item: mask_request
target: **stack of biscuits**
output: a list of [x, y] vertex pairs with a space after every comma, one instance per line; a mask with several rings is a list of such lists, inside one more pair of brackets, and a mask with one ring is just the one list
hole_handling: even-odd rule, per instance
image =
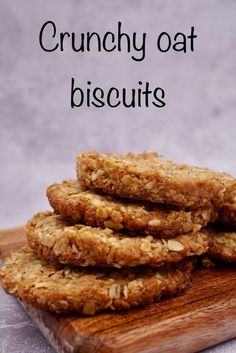
[[[155, 153], [127, 154], [121, 155], [86, 152], [77, 156], [76, 166], [78, 178], [49, 186], [47, 195], [54, 212], [42, 212], [35, 214], [25, 227], [28, 243], [21, 251], [13, 254], [7, 259], [0, 273], [3, 286], [7, 292], [30, 304], [42, 309], [59, 312], [77, 312], [92, 315], [99, 311], [107, 309], [118, 310], [158, 302], [160, 298], [178, 294], [190, 283], [191, 274], [198, 256], [208, 253], [208, 257], [217, 258], [231, 262], [236, 262], [236, 234], [233, 230], [236, 226], [236, 192], [235, 179], [228, 174], [211, 171], [207, 169], [178, 164], [163, 160]], [[218, 223], [225, 224], [224, 228], [216, 225]]]

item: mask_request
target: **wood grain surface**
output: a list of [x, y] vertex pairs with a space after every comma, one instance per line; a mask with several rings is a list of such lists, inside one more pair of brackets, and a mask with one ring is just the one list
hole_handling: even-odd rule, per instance
[[[236, 275], [235, 266], [223, 266], [212, 269], [203, 269], [196, 272], [193, 281], [193, 285], [181, 295], [175, 298], [164, 300], [160, 303], [122, 313], [105, 312], [92, 317], [88, 317], [80, 315], [61, 315], [37, 310], [30, 306], [23, 305], [28, 313], [37, 324], [44, 335], [57, 352], [106, 353], [155, 353], [184, 353], [195, 352], [236, 336]], [[3, 259], [12, 251], [20, 248], [26, 241], [23, 227], [0, 231], [0, 252]]]

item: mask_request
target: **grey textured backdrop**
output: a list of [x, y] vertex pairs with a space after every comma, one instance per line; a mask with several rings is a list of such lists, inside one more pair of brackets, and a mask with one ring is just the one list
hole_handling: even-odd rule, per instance
[[[117, 1], [105, 0], [90, 1], [86, 0], [63, 1], [1, 0], [0, 5], [0, 182], [1, 203], [0, 228], [22, 224], [36, 211], [48, 208], [45, 191], [48, 184], [75, 175], [74, 159], [78, 152], [89, 149], [120, 152], [127, 151], [155, 150], [174, 160], [207, 166], [236, 174], [236, 138], [236, 1], [232, 0], [180, 0], [176, 1], [166, 0], [121, 0]], [[198, 35], [195, 53], [189, 54], [173, 53], [161, 54], [154, 50], [154, 45], [148, 45], [146, 60], [140, 63], [133, 62], [128, 54], [76, 54], [68, 49], [64, 52], [46, 53], [41, 50], [38, 43], [38, 35], [43, 22], [54, 19], [59, 31], [95, 31], [102, 32], [116, 28], [117, 21], [121, 20], [126, 31], [146, 32], [153, 42], [156, 34], [164, 30], [172, 34], [180, 31], [187, 32], [193, 24]], [[150, 81], [153, 86], [159, 85], [165, 87], [167, 106], [163, 109], [152, 108], [144, 109], [107, 108], [101, 109], [70, 109], [70, 79], [73, 75], [80, 83], [89, 79], [101, 86], [135, 87], [138, 80]], [[23, 329], [30, 324], [13, 301], [2, 295], [1, 314], [1, 323], [2, 352], [9, 351], [9, 334], [11, 338], [11, 352], [28, 351], [29, 343], [23, 345], [27, 332]], [[18, 323], [13, 330], [8, 315], [15, 310], [19, 313], [13, 319]], [[38, 336], [34, 342], [45, 351], [45, 347]], [[236, 348], [235, 343], [227, 344], [227, 352]], [[224, 346], [214, 352], [223, 352]]]
[[[64, 1], [48, 1], [12, 0], [0, 2], [0, 128], [1, 201], [3, 208], [0, 214], [0, 226], [4, 227], [23, 224], [33, 211], [48, 208], [44, 190], [49, 183], [75, 175], [74, 158], [79, 151], [90, 149], [121, 152], [126, 151], [156, 150], [168, 158], [207, 166], [236, 174], [235, 156], [236, 152], [235, 134], [236, 130], [236, 4], [235, 0], [165, 1], [148, 0], [144, 1], [90, 1], [86, 0]], [[159, 54], [153, 45], [147, 46], [147, 56], [144, 62], [136, 63], [126, 54], [105, 54], [99, 53], [78, 54], [71, 51], [48, 53], [43, 52], [38, 43], [38, 35], [43, 22], [53, 19], [60, 31], [104, 31], [116, 28], [117, 21], [121, 20], [125, 30], [146, 32], [153, 42], [156, 34], [166, 30], [171, 34], [179, 31], [188, 32], [191, 25], [195, 26], [197, 35], [195, 52], [191, 54], [173, 53]], [[104, 87], [116, 86], [135, 87], [139, 79], [150, 81], [153, 86], [159, 85], [165, 87], [167, 106], [162, 109], [155, 108], [133, 109], [118, 108], [90, 109], [82, 108], [71, 110], [70, 105], [70, 80], [72, 76], [83, 82], [89, 79]]]

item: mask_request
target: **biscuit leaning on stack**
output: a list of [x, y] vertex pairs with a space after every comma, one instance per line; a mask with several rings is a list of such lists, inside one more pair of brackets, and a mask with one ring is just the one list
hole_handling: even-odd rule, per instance
[[203, 215], [204, 207], [208, 208], [208, 216], [205, 217], [206, 223], [197, 221], [203, 228], [207, 222], [216, 222], [213, 228], [205, 229], [209, 240], [209, 247], [208, 254], [210, 257], [234, 263], [236, 262], [236, 181], [230, 174], [215, 172], [208, 169], [179, 164], [175, 164], [170, 161], [158, 159], [156, 153], [146, 153], [139, 155], [128, 154], [122, 158], [116, 155], [108, 154], [99, 154], [95, 152], [88, 152], [77, 156], [77, 173], [83, 186], [95, 190], [101, 190], [113, 195], [127, 197], [139, 200], [145, 200], [160, 203], [164, 203], [179, 206], [192, 211], [192, 215], [197, 211]]
[[80, 312], [86, 314], [93, 314], [104, 309], [118, 310], [157, 302], [162, 296], [170, 296], [181, 292], [189, 283], [195, 257], [208, 252], [208, 239], [216, 238], [202, 228], [215, 221], [218, 217], [218, 211], [229, 197], [234, 180], [230, 175], [211, 171], [207, 169], [175, 164], [171, 162], [162, 160], [154, 153], [116, 155], [87, 152], [78, 156], [77, 161], [78, 180], [70, 180], [51, 185], [47, 190], [48, 199], [55, 212], [42, 212], [33, 216], [26, 226], [28, 245], [20, 252], [9, 257], [0, 273], [5, 291], [39, 308], [60, 312]]
[[221, 207], [218, 210], [218, 216], [216, 220], [218, 225], [208, 229], [209, 245], [208, 255], [212, 258], [221, 260], [232, 263], [236, 263], [236, 182], [234, 182], [227, 192], [225, 196], [225, 200]]

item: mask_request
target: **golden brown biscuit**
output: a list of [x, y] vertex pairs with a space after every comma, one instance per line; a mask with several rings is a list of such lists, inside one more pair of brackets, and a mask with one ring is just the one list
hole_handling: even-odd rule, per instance
[[209, 238], [209, 245], [208, 254], [210, 257], [223, 260], [227, 262], [236, 263], [236, 232], [235, 232], [228, 230], [224, 230], [221, 228], [215, 228], [217, 227], [208, 229], [207, 230]]
[[171, 296], [183, 290], [189, 282], [192, 269], [193, 269], [193, 260], [184, 260], [173, 267], [169, 265], [157, 270], [149, 268], [136, 268], [119, 270], [106, 268], [101, 269], [77, 268], [59, 265], [54, 263], [49, 263], [45, 260], [37, 257], [31, 249], [25, 247], [21, 252], [15, 253], [6, 259], [5, 265], [0, 271], [0, 278], [5, 291], [21, 300], [38, 308], [58, 312], [77, 312], [92, 315], [99, 311], [106, 309], [119, 310], [123, 309], [126, 310], [136, 306], [141, 306], [159, 301], [162, 296]]
[[108, 228], [116, 230], [127, 229], [131, 231], [140, 232], [153, 235], [159, 237], [173, 237], [179, 234], [198, 231], [208, 223], [215, 221], [217, 214], [213, 207], [207, 207], [197, 210], [185, 210], [172, 206], [159, 205], [151, 203], [136, 203], [123, 199], [119, 199], [82, 188], [78, 180], [67, 180], [61, 183], [56, 183], [50, 186], [47, 191], [47, 195], [50, 203], [55, 212], [62, 215], [62, 217], [75, 222], [81, 221], [87, 225], [104, 228]]
[[236, 228], [236, 181], [228, 191], [225, 197], [225, 199], [224, 204], [220, 207], [218, 211], [218, 215], [217, 222], [220, 223]]
[[236, 201], [233, 205], [233, 203], [226, 203], [219, 209], [218, 214], [217, 223], [220, 223], [236, 228]]
[[213, 204], [218, 205], [223, 203], [225, 193], [234, 179], [229, 174], [213, 172], [208, 169], [195, 167], [182, 164], [175, 164], [170, 161], [154, 158], [153, 153], [149, 159], [147, 153], [138, 155], [126, 154], [121, 156], [113, 154], [104, 154], [93, 152], [85, 152], [77, 156], [77, 175], [82, 185], [90, 189], [102, 191], [109, 194], [135, 199], [176, 205], [184, 207], [199, 208]]
[[26, 232], [29, 244], [34, 251], [48, 259], [57, 261], [61, 263], [80, 266], [109, 266], [116, 267], [146, 265], [157, 267], [161, 266], [167, 263], [177, 262], [186, 257], [204, 254], [208, 248], [208, 240], [207, 235], [202, 232], [184, 234], [168, 240], [154, 238], [151, 236], [130, 236], [113, 231], [109, 229], [94, 228], [78, 224], [72, 225], [64, 221], [60, 216], [46, 212], [37, 214], [27, 223]]

